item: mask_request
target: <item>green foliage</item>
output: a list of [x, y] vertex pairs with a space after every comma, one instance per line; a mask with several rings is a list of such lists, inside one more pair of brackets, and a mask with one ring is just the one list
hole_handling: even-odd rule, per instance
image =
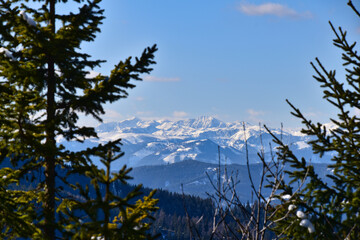
[[[275, 218], [276, 225], [275, 230], [279, 235], [294, 239], [360, 239], [360, 197], [360, 179], [359, 175], [360, 167], [360, 127], [360, 119], [356, 112], [360, 109], [359, 101], [360, 97], [360, 56], [355, 49], [356, 43], [348, 43], [347, 33], [340, 28], [336, 30], [330, 22], [332, 30], [335, 34], [334, 45], [342, 50], [342, 60], [346, 71], [345, 82], [337, 78], [335, 71], [328, 71], [317, 58], [315, 63], [311, 63], [316, 72], [315, 78], [323, 89], [323, 97], [338, 110], [337, 117], [330, 119], [335, 128], [328, 129], [324, 124], [314, 123], [306, 117], [288, 101], [293, 110], [293, 115], [301, 119], [305, 127], [301, 132], [312, 137], [309, 143], [312, 147], [314, 154], [322, 155], [326, 153], [333, 155], [332, 162], [327, 169], [332, 173], [327, 176], [333, 180], [333, 185], [328, 185], [315, 173], [311, 163], [299, 158], [292, 153], [288, 146], [274, 136], [275, 141], [279, 146], [279, 158], [296, 170], [287, 173], [291, 179], [290, 183], [281, 183], [282, 195], [287, 193], [291, 196], [290, 200], [282, 200], [281, 204], [277, 206], [277, 212]], [[348, 4], [360, 18], [360, 15], [350, 0]], [[290, 185], [291, 181], [300, 183], [300, 188]], [[301, 212], [306, 213], [305, 217], [299, 217]], [[305, 219], [309, 220], [313, 227], [307, 223]]]
[[[64, 219], [65, 227], [66, 231], [65, 235], [73, 239], [90, 239], [94, 237], [104, 238], [105, 240], [116, 239], [151, 239], [152, 237], [146, 232], [150, 229], [152, 217], [150, 217], [153, 212], [157, 210], [156, 204], [158, 200], [152, 198], [156, 191], [151, 192], [148, 196], [144, 196], [143, 200], [138, 199], [141, 194], [141, 184], [133, 189], [124, 197], [119, 196], [113, 193], [114, 183], [119, 182], [127, 185], [127, 180], [132, 178], [128, 175], [131, 170], [125, 166], [117, 173], [111, 172], [111, 163], [124, 156], [119, 147], [113, 147], [111, 142], [103, 146], [101, 145], [91, 150], [95, 156], [99, 157], [105, 169], [100, 169], [92, 164], [86, 166], [82, 165], [75, 167], [72, 172], [86, 177], [90, 180], [91, 186], [77, 183], [77, 186], [72, 186], [80, 191], [80, 195], [64, 200], [57, 210], [65, 214]], [[119, 212], [117, 216], [113, 217], [113, 212]], [[115, 156], [115, 152], [121, 152]], [[137, 202], [132, 203], [137, 198]], [[77, 217], [80, 213], [81, 218]], [[92, 195], [96, 196], [94, 199]]]
[[18, 183], [18, 175], [19, 171], [14, 171], [9, 168], [2, 168], [0, 171], [2, 177], [0, 180], [0, 207], [2, 211], [0, 213], [0, 222], [1, 230], [0, 237], [3, 239], [9, 238], [13, 238], [17, 236], [27, 236], [28, 232], [32, 232], [34, 237], [39, 235], [38, 229], [32, 224], [35, 213], [33, 207], [27, 203], [35, 200], [33, 192], [29, 191], [19, 190], [9, 188], [9, 185]]
[[[61, 210], [75, 208], [74, 202], [68, 201], [74, 193], [67, 193], [59, 183], [68, 184], [66, 177], [57, 175], [58, 169], [70, 166], [79, 173], [84, 169], [89, 168], [85, 173], [94, 177], [92, 184], [96, 190], [100, 184], [105, 184], [112, 179], [124, 181], [128, 178], [128, 170], [125, 169], [111, 178], [92, 164], [92, 158], [100, 154], [106, 167], [111, 161], [104, 154], [113, 149], [118, 152], [119, 140], [96, 148], [78, 152], [71, 152], [56, 143], [56, 138], [63, 138], [69, 141], [81, 141], [90, 137], [97, 137], [95, 129], [77, 125], [79, 112], [91, 116], [100, 121], [104, 113], [103, 104], [116, 101], [129, 95], [126, 90], [136, 86], [131, 80], [141, 80], [140, 74], [149, 73], [153, 63], [154, 53], [157, 49], [155, 45], [144, 50], [141, 57], [133, 59], [129, 58], [118, 63], [108, 76], [100, 75], [93, 78], [86, 77], [90, 70], [100, 66], [103, 60], [91, 60], [91, 56], [80, 51], [82, 43], [93, 41], [103, 19], [103, 10], [99, 8], [100, 0], [91, 0], [87, 1], [75, 0], [79, 5], [78, 11], [63, 15], [56, 13], [56, 4], [69, 2], [52, 0], [34, 1], [40, 3], [40, 9], [34, 9], [19, 0], [0, 0], [0, 160], [4, 168], [0, 172], [1, 185], [0, 192], [2, 208], [0, 221], [3, 237], [14, 238], [21, 236], [36, 239], [55, 239], [56, 230], [61, 233], [69, 228], [65, 220], [58, 221]], [[108, 191], [106, 201], [99, 196], [95, 199], [85, 199], [89, 202], [87, 211], [94, 211], [98, 204], [106, 212], [106, 206], [113, 208], [112, 202], [117, 201], [117, 207], [125, 207], [130, 197], [118, 202]], [[140, 204], [149, 207], [153, 202], [149, 199]], [[87, 190], [77, 186], [77, 190], [84, 194]], [[97, 218], [93, 218], [94, 225], [100, 226]], [[58, 206], [62, 207], [56, 212]], [[93, 217], [94, 213], [88, 213]]]

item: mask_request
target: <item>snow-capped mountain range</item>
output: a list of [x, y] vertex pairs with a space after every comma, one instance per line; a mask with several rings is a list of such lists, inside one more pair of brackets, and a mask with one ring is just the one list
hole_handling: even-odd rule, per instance
[[[175, 121], [165, 120], [143, 120], [135, 118], [117, 122], [103, 123], [96, 128], [99, 138], [86, 140], [83, 144], [75, 142], [60, 142], [68, 148], [77, 150], [98, 144], [100, 142], [104, 142], [121, 138], [123, 144], [122, 149], [125, 153], [124, 157], [117, 161], [112, 168], [115, 170], [119, 169], [125, 164], [132, 167], [155, 165], [170, 164], [186, 160], [194, 160], [209, 163], [218, 163], [220, 154], [220, 160], [222, 164], [246, 164], [246, 155], [245, 140], [247, 141], [248, 149], [248, 155], [250, 163], [255, 163], [260, 161], [257, 154], [263, 147], [268, 160], [271, 156], [271, 151], [276, 151], [271, 135], [258, 125], [254, 125], [244, 122], [236, 122], [226, 123], [212, 117], [200, 117], [196, 119], [192, 119]], [[311, 147], [306, 143], [310, 140], [308, 136], [304, 136], [297, 130], [292, 130], [270, 129], [277, 137], [282, 138], [285, 143], [290, 145], [294, 152], [300, 156], [304, 156], [313, 162], [320, 162], [319, 156], [313, 155]], [[321, 162], [328, 162], [330, 156], [324, 156]]]

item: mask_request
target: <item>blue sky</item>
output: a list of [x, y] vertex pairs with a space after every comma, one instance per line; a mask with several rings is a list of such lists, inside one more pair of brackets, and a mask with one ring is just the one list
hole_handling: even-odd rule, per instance
[[256, 124], [262, 122], [276, 128], [283, 122], [286, 128], [300, 126], [300, 121], [290, 114], [290, 108], [284, 100], [288, 99], [314, 121], [328, 122], [328, 118], [335, 113], [333, 108], [322, 99], [322, 90], [312, 76], [314, 72], [309, 63], [317, 57], [330, 69], [338, 69], [339, 80], [343, 78], [340, 51], [332, 45], [333, 34], [328, 23], [330, 19], [335, 26], [341, 26], [349, 32], [350, 39], [356, 40], [360, 35], [359, 21], [345, 1], [333, 0], [250, 1], [216, 0], [177, 1], [173, 0], [105, 0], [101, 5], [105, 10], [106, 19], [95, 42], [84, 44], [82, 50], [89, 53], [95, 58], [108, 60], [96, 71], [107, 75], [115, 64], [129, 56], [139, 56], [145, 47], [157, 44], [159, 49], [154, 58], [157, 62], [150, 76], [144, 76], [144, 82], [137, 82], [137, 87], [129, 91], [129, 98], [106, 106], [107, 113], [104, 117], [105, 121], [120, 120], [135, 116], [146, 119], [168, 118], [166, 119], [195, 118], [203, 115], [216, 117], [224, 121], [246, 121]]

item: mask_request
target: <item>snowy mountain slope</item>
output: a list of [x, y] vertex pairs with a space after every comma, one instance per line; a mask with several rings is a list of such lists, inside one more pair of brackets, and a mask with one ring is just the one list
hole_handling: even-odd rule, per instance
[[[245, 141], [247, 139], [249, 159], [252, 164], [260, 161], [256, 154], [263, 148], [268, 159], [270, 158], [271, 152], [276, 150], [271, 135], [258, 126], [242, 122], [238, 122], [226, 123], [212, 117], [202, 117], [195, 119], [190, 119], [177, 121], [161, 120], [143, 120], [134, 118], [118, 122], [105, 123], [100, 125], [96, 128], [99, 138], [87, 140], [83, 145], [76, 143], [60, 142], [68, 148], [77, 150], [88, 147], [100, 142], [122, 138], [122, 149], [126, 154], [121, 160], [114, 163], [113, 169], [116, 170], [122, 167], [123, 163], [133, 167], [152, 165], [170, 164], [187, 160], [195, 160], [208, 163], [217, 163], [219, 158], [218, 149], [218, 145], [220, 150], [220, 158], [222, 163], [235, 164], [246, 164], [246, 156]], [[313, 155], [310, 146], [306, 143], [310, 138], [302, 135], [297, 131], [290, 130], [270, 129], [273, 133], [291, 147], [299, 156], [303, 156], [309, 158], [314, 162], [327, 162], [330, 156], [325, 156], [321, 159]]]

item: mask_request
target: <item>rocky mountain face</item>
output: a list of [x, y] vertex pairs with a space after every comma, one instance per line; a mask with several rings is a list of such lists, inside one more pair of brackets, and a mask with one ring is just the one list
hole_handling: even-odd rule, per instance
[[[82, 144], [74, 142], [60, 142], [68, 148], [75, 149], [82, 149], [96, 144], [100, 142], [122, 138], [122, 149], [126, 155], [112, 167], [115, 170], [119, 169], [125, 164], [132, 167], [169, 164], [180, 162], [186, 160], [194, 160], [202, 162], [216, 164], [219, 160], [219, 156], [222, 164], [238, 164], [242, 165], [246, 164], [246, 150], [245, 143], [247, 143], [248, 152], [248, 156], [250, 163], [258, 163], [260, 160], [256, 154], [264, 148], [266, 158], [270, 160], [271, 156], [276, 152], [276, 147], [272, 141], [272, 136], [261, 127], [244, 122], [236, 122], [226, 123], [212, 117], [200, 117], [196, 119], [192, 119], [176, 121], [162, 120], [143, 120], [134, 118], [118, 122], [112, 122], [99, 125], [96, 129], [98, 133], [99, 139], [91, 139]], [[310, 139], [299, 132], [294, 130], [283, 130], [274, 128], [270, 130], [279, 138], [282, 138], [285, 143], [289, 145], [296, 154], [314, 162], [328, 162], [331, 156], [326, 154], [321, 160], [318, 155], [313, 155], [311, 147], [307, 143]]]

